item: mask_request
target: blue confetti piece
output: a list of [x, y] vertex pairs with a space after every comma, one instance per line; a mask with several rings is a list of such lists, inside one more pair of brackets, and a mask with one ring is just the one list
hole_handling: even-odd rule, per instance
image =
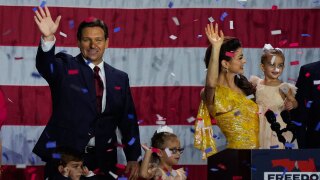
[[285, 145], [285, 147], [289, 148], [293, 148], [294, 146], [294, 144], [286, 142]]
[[192, 128], [190, 128], [190, 131], [193, 133], [195, 133], [195, 130]]
[[228, 15], [227, 12], [225, 12], [220, 16], [220, 20], [223, 21], [224, 21], [225, 17], [229, 16]]
[[287, 168], [284, 168], [282, 175], [282, 177], [286, 174], [287, 170]]
[[40, 74], [36, 72], [32, 72], [31, 76], [37, 78], [41, 78], [41, 75]]
[[172, 8], [174, 4], [171, 0], [168, 5], [169, 8]]
[[50, 72], [53, 73], [54, 71], [54, 67], [52, 63], [50, 63]]
[[42, 1], [40, 5], [41, 8], [44, 8], [45, 4], [46, 6], [46, 1]]
[[302, 37], [311, 37], [311, 35], [309, 34], [301, 34]]
[[35, 165], [35, 158], [32, 154], [31, 157], [29, 159], [31, 165]]
[[[5, 157], [6, 161], [9, 161], [8, 155], [6, 153], [2, 153], [2, 156]], [[2, 163], [3, 163], [3, 162], [2, 161]]]
[[302, 126], [302, 123], [294, 121], [290, 121], [293, 123], [297, 126]]
[[306, 108], [311, 108], [312, 102], [314, 101], [308, 101], [306, 104]]
[[257, 169], [257, 168], [253, 166], [250, 168], [252, 171], [256, 171]]
[[134, 114], [128, 114], [128, 118], [130, 119], [134, 119]]
[[69, 20], [69, 28], [72, 29], [74, 28], [74, 20]]
[[52, 158], [57, 159], [61, 159], [61, 154], [57, 153], [52, 153]]
[[172, 174], [168, 171], [167, 173], [166, 171], [166, 175], [169, 176]]
[[56, 142], [54, 141], [50, 141], [46, 143], [46, 148], [49, 148], [47, 149], [51, 148], [55, 148], [56, 146]]
[[133, 137], [132, 137], [130, 141], [129, 140], [128, 145], [131, 145], [129, 146], [133, 145], [136, 139]]
[[118, 180], [128, 180], [126, 177], [122, 176], [123, 177], [119, 177]]
[[37, 7], [35, 7], [32, 9], [35, 13], [37, 11]]
[[114, 33], [116, 33], [120, 31], [120, 27], [116, 27], [115, 29], [114, 27]]
[[274, 145], [269, 147], [271, 148], [269, 149], [274, 149], [279, 148], [279, 145]]
[[86, 94], [87, 92], [88, 94], [88, 89], [84, 88], [81, 88], [82, 93]]
[[185, 168], [185, 175], [188, 176], [188, 168]]
[[320, 129], [320, 122], [318, 122], [317, 127], [316, 125], [315, 131], [319, 131]]
[[206, 149], [205, 148], [205, 153], [208, 153], [212, 151], [212, 148], [210, 147]]

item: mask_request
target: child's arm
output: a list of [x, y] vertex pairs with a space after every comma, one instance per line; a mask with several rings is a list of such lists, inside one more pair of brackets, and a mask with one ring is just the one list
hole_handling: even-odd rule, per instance
[[145, 145], [141, 144], [143, 145], [141, 145], [145, 152], [145, 154], [143, 160], [141, 164], [140, 173], [139, 171], [139, 176], [145, 179], [150, 179], [154, 177], [155, 176], [156, 168], [150, 167], [150, 163], [152, 154], [152, 150]]
[[290, 110], [294, 109], [298, 107], [298, 103], [295, 98], [291, 89], [290, 88], [287, 94], [286, 93], [286, 98], [284, 103], [285, 107], [286, 110]]

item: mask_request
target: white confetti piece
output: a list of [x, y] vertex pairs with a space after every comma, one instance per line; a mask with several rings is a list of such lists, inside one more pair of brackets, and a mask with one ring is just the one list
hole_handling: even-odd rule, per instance
[[174, 73], [170, 73], [171, 76], [175, 77], [175, 74]]
[[214, 21], [213, 17], [209, 17], [208, 19], [212, 24]]
[[195, 118], [192, 116], [191, 118], [190, 116], [187, 120], [188, 123], [190, 123], [196, 120], [196, 118]]
[[13, 103], [13, 101], [9, 98], [7, 98], [9, 102]]
[[181, 25], [180, 24], [179, 21], [177, 17], [172, 17], [172, 19], [177, 26]]
[[25, 169], [26, 168], [26, 164], [16, 164], [16, 168], [19, 169]]
[[119, 178], [117, 177], [119, 176], [113, 173], [114, 172], [109, 171], [109, 174], [115, 179]]
[[273, 65], [275, 61], [276, 57], [277, 56], [273, 56], [271, 60], [271, 64]]
[[196, 36], [199, 38], [201, 38], [203, 36], [200, 34]]
[[170, 152], [169, 148], [165, 148], [165, 151], [168, 157], [171, 157], [172, 155], [171, 150]]
[[271, 32], [272, 35], [277, 35], [281, 34], [281, 30], [274, 30], [272, 31]]
[[165, 120], [167, 119], [158, 114], [156, 114], [157, 118], [157, 120]]
[[66, 38], [67, 36], [68, 35], [60, 31], [59, 34], [64, 37]]
[[229, 23], [230, 29], [234, 29], [233, 21], [230, 21]]
[[319, 85], [320, 84], [320, 80], [314, 80], [314, 85]]
[[203, 120], [199, 120], [197, 124], [197, 128], [204, 128], [204, 124]]
[[174, 35], [170, 35], [170, 39], [174, 40], [178, 38]]
[[253, 99], [254, 97], [254, 95], [252, 94], [245, 97], [248, 99]]

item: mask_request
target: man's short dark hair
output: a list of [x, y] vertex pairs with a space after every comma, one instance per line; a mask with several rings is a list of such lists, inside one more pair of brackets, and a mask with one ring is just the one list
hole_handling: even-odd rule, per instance
[[105, 40], [107, 40], [108, 36], [108, 28], [103, 21], [97, 18], [91, 17], [89, 18], [88, 18], [80, 23], [80, 24], [77, 31], [77, 40], [80, 41], [81, 41], [82, 33], [83, 29], [89, 27], [99, 27], [103, 29], [104, 33]]

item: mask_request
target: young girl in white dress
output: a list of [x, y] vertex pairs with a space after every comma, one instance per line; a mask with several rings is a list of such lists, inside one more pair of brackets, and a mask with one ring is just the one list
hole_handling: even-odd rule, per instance
[[264, 51], [261, 57], [261, 69], [264, 74], [264, 80], [256, 76], [251, 76], [250, 80], [256, 87], [256, 102], [259, 106], [259, 140], [261, 149], [297, 149], [297, 142], [294, 135], [295, 133], [295, 124], [290, 119], [290, 111], [298, 106], [295, 96], [297, 88], [292, 84], [279, 81], [279, 78], [285, 67], [284, 63], [285, 59], [284, 55], [281, 49], [277, 48], [273, 48], [270, 44], [265, 44], [263, 51]]

